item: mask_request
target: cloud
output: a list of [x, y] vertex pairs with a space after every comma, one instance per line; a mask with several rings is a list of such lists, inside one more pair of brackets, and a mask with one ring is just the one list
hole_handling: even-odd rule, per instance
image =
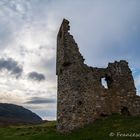
[[[80, 0], [72, 1], [65, 1], [63, 0], [57, 3], [53, 1], [50, 11], [51, 18], [59, 25], [60, 20], [64, 17], [70, 19], [71, 28], [71, 32], [74, 36], [75, 39], [79, 46], [79, 48], [86, 60], [86, 63], [93, 66], [106, 67], [108, 62], [111, 62], [115, 60], [125, 59], [130, 62], [130, 66], [140, 67], [139, 59], [140, 59], [139, 53], [140, 49], [139, 47], [140, 43], [139, 37], [140, 33], [140, 19], [138, 18], [140, 15], [140, 1], [135, 0], [133, 1], [123, 0], [125, 1], [117, 0], [113, 1], [109, 0], [105, 1], [101, 0], [100, 1], [96, 0], [92, 1], [89, 0], [82, 2]], [[76, 11], [78, 7], [78, 12]], [[83, 18], [81, 18], [81, 14]]]
[[3, 71], [1, 70], [6, 70], [10, 72], [10, 74], [15, 75], [17, 77], [21, 76], [21, 75], [23, 71], [22, 67], [20, 66], [19, 66], [18, 62], [14, 60], [11, 58], [6, 58], [8, 59], [2, 58], [0, 60], [0, 70]]
[[[57, 86], [55, 69], [56, 49], [56, 37], [63, 18], [67, 18], [70, 22], [71, 29], [71, 33], [74, 37], [79, 47], [80, 51], [86, 60], [86, 63], [95, 67], [106, 67], [108, 62], [116, 60], [125, 59], [129, 62], [130, 66], [139, 70], [140, 64], [139, 62], [140, 58], [139, 51], [140, 53], [140, 38], [139, 40], [140, 32], [140, 1], [136, 0], [131, 1], [129, 0], [105, 0], [86, 0], [88, 1], [75, 0], [68, 1], [62, 0], [58, 1], [54, 0], [33, 0], [0, 0], [0, 50], [0, 56], [3, 58], [11, 56], [13, 60], [21, 64], [24, 69], [21, 77], [17, 79], [10, 76], [0, 74], [0, 90], [4, 93], [8, 92], [7, 97], [4, 101], [12, 99], [11, 103], [15, 103], [15, 99], [19, 102], [26, 102], [31, 97], [42, 96], [50, 99], [56, 97]], [[45, 107], [41, 114], [46, 111], [46, 115], [49, 109], [55, 112], [56, 108], [45, 106]], [[135, 77], [137, 86], [140, 90], [139, 82], [137, 75]], [[3, 67], [1, 70], [7, 70], [11, 74], [16, 73]], [[20, 95], [24, 98], [24, 101], [14, 97]], [[38, 81], [42, 81], [44, 78], [43, 82], [32, 82], [32, 80]], [[40, 114], [41, 107], [37, 110]], [[0, 95], [0, 101], [4, 97]], [[39, 74], [46, 76], [35, 76]], [[32, 104], [28, 104], [29, 109]], [[28, 75], [33, 72], [36, 72], [34, 74]], [[57, 114], [53, 114], [55, 119], [56, 115]], [[35, 105], [39, 107], [39, 103]], [[40, 105], [44, 106], [44, 104], [40, 104]]]
[[36, 72], [31, 72], [28, 74], [28, 78], [36, 81], [44, 81], [46, 79], [44, 74]]
[[33, 97], [28, 101], [24, 103], [29, 104], [49, 104], [56, 103], [56, 100], [54, 99], [45, 98], [37, 97]]
[[28, 22], [31, 17], [30, 12], [29, 10], [30, 6], [29, 2], [27, 0], [23, 1], [17, 0], [1, 0], [0, 3], [0, 20], [1, 18], [0, 25], [1, 29], [0, 30], [0, 49], [4, 49], [8, 47], [8, 45], [11, 45], [13, 41], [14, 42], [16, 37], [18, 36], [20, 32]]
[[51, 103], [49, 104], [24, 104], [24, 107], [29, 109], [38, 114], [44, 119], [49, 120], [55, 120], [56, 118], [57, 109], [56, 111], [57, 107], [57, 104], [55, 103]]

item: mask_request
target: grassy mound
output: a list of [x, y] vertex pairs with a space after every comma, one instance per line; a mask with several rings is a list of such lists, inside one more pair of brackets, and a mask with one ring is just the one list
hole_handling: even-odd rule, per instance
[[113, 115], [105, 119], [96, 120], [93, 124], [88, 125], [84, 128], [77, 130], [76, 131], [69, 134], [61, 134], [57, 132], [56, 131], [56, 122], [47, 122], [43, 124], [39, 125], [33, 125], [19, 126], [15, 126], [0, 128], [0, 140], [140, 140], [140, 118], [138, 117], [128, 117], [117, 115]]

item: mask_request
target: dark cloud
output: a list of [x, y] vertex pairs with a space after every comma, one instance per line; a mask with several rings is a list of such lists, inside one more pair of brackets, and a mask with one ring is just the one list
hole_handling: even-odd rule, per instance
[[12, 74], [16, 76], [17, 77], [21, 76], [21, 75], [23, 71], [22, 67], [20, 66], [19, 66], [18, 62], [14, 60], [11, 58], [6, 58], [8, 59], [2, 58], [0, 60], [0, 70], [3, 71], [1, 70], [6, 70], [10, 72], [10, 74]]
[[37, 97], [33, 97], [28, 101], [24, 103], [29, 104], [48, 104], [55, 103], [57, 101], [54, 99], [43, 98]]
[[44, 74], [43, 74], [36, 72], [31, 72], [28, 74], [28, 78], [36, 81], [42, 81], [46, 79]]

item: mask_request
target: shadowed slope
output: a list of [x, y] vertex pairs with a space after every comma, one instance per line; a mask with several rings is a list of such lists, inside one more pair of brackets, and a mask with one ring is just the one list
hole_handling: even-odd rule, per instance
[[23, 124], [30, 123], [38, 123], [42, 122], [42, 119], [37, 115], [29, 110], [24, 108], [24, 107], [12, 104], [0, 103], [0, 124], [16, 124], [25, 123]]

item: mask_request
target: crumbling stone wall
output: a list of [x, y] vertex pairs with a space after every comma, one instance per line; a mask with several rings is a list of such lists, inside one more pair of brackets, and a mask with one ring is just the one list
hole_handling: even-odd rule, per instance
[[[123, 60], [119, 61], [120, 62], [115, 61], [114, 63], [109, 63], [107, 68], [96, 68], [87, 66], [84, 62], [83, 56], [80, 53], [77, 45], [71, 34], [70, 36], [69, 29], [70, 29], [68, 20], [64, 19], [58, 33], [57, 40], [57, 68], [56, 72], [58, 77], [58, 88], [57, 93], [58, 97], [57, 112], [57, 129], [62, 132], [68, 132], [77, 128], [83, 127], [83, 126], [92, 122], [96, 119], [114, 113], [136, 116], [140, 116], [140, 97], [136, 95], [136, 90], [133, 79], [132, 74], [127, 62]], [[105, 78], [108, 88], [105, 88], [102, 84], [100, 79]]]

